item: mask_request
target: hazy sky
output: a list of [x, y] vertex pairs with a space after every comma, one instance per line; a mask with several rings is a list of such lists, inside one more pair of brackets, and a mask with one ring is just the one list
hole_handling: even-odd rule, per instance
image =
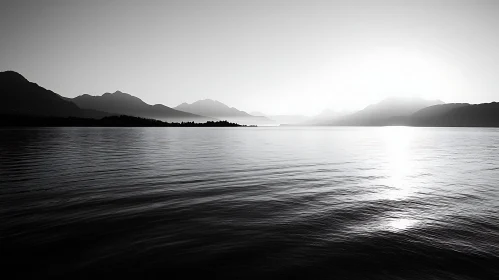
[[32, 1], [3, 1], [0, 10], [0, 70], [16, 70], [31, 80], [62, 95], [72, 97], [85, 93], [96, 95], [119, 90], [133, 94], [152, 104], [162, 103], [168, 106], [210, 98], [247, 111], [260, 111], [271, 114], [313, 114], [326, 108], [339, 109], [356, 109], [389, 96], [418, 96], [450, 102], [482, 102], [499, 101], [499, 1], [460, 0], [402, 1], [324, 1], [304, 0], [188, 1], [103, 1], [40, 0]]

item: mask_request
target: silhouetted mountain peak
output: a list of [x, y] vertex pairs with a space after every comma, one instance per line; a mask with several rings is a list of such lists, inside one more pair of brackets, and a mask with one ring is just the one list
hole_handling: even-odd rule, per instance
[[186, 103], [183, 103], [174, 108], [183, 111], [201, 115], [215, 117], [253, 117], [245, 112], [229, 106], [219, 101], [211, 99], [205, 99], [199, 100], [194, 102], [190, 104]]
[[[204, 99], [191, 103], [193, 104], [184, 103], [178, 106], [194, 106], [210, 108], [215, 109], [221, 110], [230, 109], [231, 111], [244, 112], [232, 107], [231, 107], [217, 100], [209, 99]], [[248, 114], [245, 111], [244, 114]]]
[[135, 97], [127, 93], [125, 93], [121, 91], [118, 90], [112, 93], [107, 92], [102, 95], [105, 96], [112, 96], [116, 97], [123, 96], [130, 96]]
[[118, 90], [113, 93], [106, 92], [100, 97], [104, 99], [115, 102], [126, 102], [139, 103], [142, 105], [146, 105], [146, 103], [139, 98], [130, 94], [129, 94]]
[[0, 81], [3, 82], [15, 83], [24, 82], [29, 82], [26, 78], [17, 72], [13, 71], [3, 71], [5, 72], [0, 72]]
[[195, 105], [212, 106], [216, 106], [226, 108], [232, 108], [227, 105], [219, 101], [211, 99], [202, 99], [204, 100], [200, 100], [193, 103], [190, 105]]

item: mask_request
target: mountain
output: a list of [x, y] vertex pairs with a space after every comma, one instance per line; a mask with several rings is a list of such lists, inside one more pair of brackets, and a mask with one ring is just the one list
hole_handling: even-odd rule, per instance
[[417, 126], [433, 126], [456, 127], [499, 127], [499, 103], [495, 102], [487, 103], [472, 105], [463, 103], [461, 104], [449, 104], [433, 106], [416, 112], [411, 118], [410, 125]]
[[251, 115], [246, 112], [237, 109], [233, 107], [230, 107], [225, 104], [215, 100], [207, 99], [203, 99], [190, 104], [186, 103], [183, 103], [174, 108], [181, 111], [199, 115], [207, 116], [223, 120], [227, 120], [233, 122], [250, 125], [251, 124], [273, 124], [274, 122], [268, 118], [264, 116], [255, 116]]
[[150, 105], [146, 103], [137, 97], [120, 91], [117, 91], [113, 93], [105, 93], [100, 96], [92, 96], [87, 94], [81, 95], [72, 99], [73, 102], [80, 107], [86, 109], [90, 109], [123, 115], [127, 115], [139, 117], [156, 119], [171, 122], [191, 121], [200, 122], [212, 121], [215, 119], [212, 118], [190, 113], [176, 110], [160, 104]]
[[443, 102], [439, 100], [427, 100], [420, 98], [391, 97], [383, 100], [381, 102], [374, 104], [368, 106], [362, 110], [333, 121], [328, 124], [333, 125], [341, 125], [364, 126], [391, 125], [402, 125], [406, 124], [411, 115], [424, 108], [435, 105], [443, 104]]
[[174, 108], [175, 109], [190, 113], [202, 115], [209, 116], [217, 118], [238, 117], [255, 117], [245, 112], [232, 107], [230, 107], [218, 101], [209, 99], [204, 100], [200, 100], [190, 104], [186, 103], [183, 103]]
[[435, 105], [424, 108], [414, 113], [411, 117], [411, 123], [416, 124], [424, 125], [425, 124], [431, 124], [437, 120], [442, 119], [444, 115], [455, 109], [471, 105], [467, 103], [450, 103], [448, 104]]
[[100, 118], [111, 115], [110, 114], [93, 110], [85, 110], [80, 108], [74, 103], [63, 98], [59, 95], [38, 85], [38, 84], [30, 82], [19, 73], [12, 71], [0, 72], [0, 114], [19, 115], [45, 116], [60, 117]]

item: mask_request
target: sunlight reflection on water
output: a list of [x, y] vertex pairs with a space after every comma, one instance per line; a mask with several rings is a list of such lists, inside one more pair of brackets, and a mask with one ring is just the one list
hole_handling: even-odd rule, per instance
[[414, 128], [408, 127], [386, 127], [383, 129], [384, 135], [388, 173], [390, 175], [388, 184], [390, 188], [386, 194], [387, 198], [391, 200], [400, 200], [405, 199], [411, 195], [414, 191], [410, 183], [412, 181], [407, 178], [411, 176], [414, 169], [412, 158], [412, 151], [411, 146], [413, 139], [413, 132]]
[[388, 224], [389, 230], [397, 231], [401, 231], [414, 227], [417, 223], [418, 221], [413, 219], [403, 218], [399, 218], [397, 219], [393, 219], [388, 221]]
[[[8, 266], [18, 264], [41, 276], [48, 266], [67, 278], [79, 267], [93, 271], [135, 271], [140, 279], [144, 271], [160, 275], [166, 271], [175, 271], [183, 275], [191, 270], [212, 272], [235, 271], [232, 280], [243, 274], [254, 280], [252, 273], [269, 277], [288, 272], [294, 277], [297, 267], [304, 268], [301, 279], [321, 279], [308, 276], [310, 272], [321, 271], [328, 275], [345, 275], [339, 279], [458, 279], [455, 275], [464, 271], [494, 274], [499, 254], [499, 220], [498, 163], [499, 129], [386, 127], [382, 128], [347, 128], [80, 128], [16, 129], [0, 131], [0, 197], [5, 201], [0, 208], [2, 253], [9, 256]], [[405, 277], [404, 270], [420, 278]], [[457, 262], [463, 271], [453, 270]], [[357, 272], [363, 274], [357, 278], [349, 276]], [[496, 279], [491, 277], [461, 279]]]

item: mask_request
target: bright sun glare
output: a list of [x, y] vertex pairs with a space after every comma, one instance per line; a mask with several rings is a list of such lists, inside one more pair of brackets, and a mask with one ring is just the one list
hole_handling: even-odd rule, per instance
[[353, 93], [342, 98], [341, 103], [349, 104], [359, 110], [364, 106], [391, 96], [406, 97], [416, 96], [427, 99], [439, 99], [444, 100], [448, 98], [448, 94], [459, 91], [461, 80], [461, 73], [455, 71], [455, 67], [434, 54], [415, 49], [415, 50], [395, 48], [380, 48], [372, 50], [361, 51], [347, 55], [340, 61], [341, 71], [336, 72], [339, 92], [349, 92]]

